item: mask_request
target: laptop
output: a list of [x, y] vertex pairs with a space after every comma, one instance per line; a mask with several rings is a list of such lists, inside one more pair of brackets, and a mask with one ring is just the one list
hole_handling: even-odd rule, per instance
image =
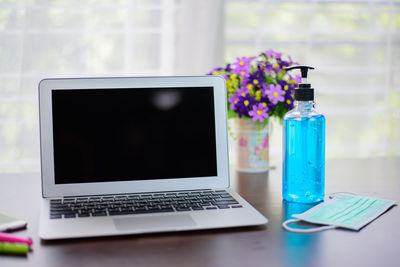
[[197, 76], [193, 77], [144, 77], [43, 79], [39, 85], [42, 197], [39, 230], [39, 235], [43, 240], [193, 230], [264, 225], [268, 220], [229, 187], [229, 171], [225, 80], [218, 76]]

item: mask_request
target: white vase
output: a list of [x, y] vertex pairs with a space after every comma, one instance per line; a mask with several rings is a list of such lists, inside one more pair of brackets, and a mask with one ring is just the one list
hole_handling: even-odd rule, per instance
[[236, 148], [236, 155], [237, 159], [236, 166], [236, 170], [243, 172], [263, 172], [268, 171], [269, 167], [269, 125], [263, 128], [250, 119], [235, 119], [234, 124], [234, 140]]

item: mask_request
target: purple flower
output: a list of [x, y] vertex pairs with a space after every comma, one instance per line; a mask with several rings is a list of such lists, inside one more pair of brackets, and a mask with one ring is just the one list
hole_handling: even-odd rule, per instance
[[302, 81], [302, 79], [301, 74], [300, 76], [299, 74], [295, 76], [296, 81], [299, 85]]
[[236, 103], [234, 111], [237, 113], [238, 113], [240, 119], [243, 115], [244, 116], [248, 117], [249, 115], [250, 107], [254, 104], [255, 98], [251, 96], [248, 94], [244, 95], [246, 96], [239, 96], [237, 103]]
[[269, 90], [266, 91], [266, 93], [271, 102], [276, 105], [278, 102], [279, 101], [283, 102], [284, 100], [283, 94], [284, 95], [285, 95], [285, 91], [280, 89], [282, 89], [283, 88], [279, 84], [275, 86], [276, 85], [271, 84], [269, 87]]
[[290, 96], [290, 98], [287, 98], [284, 103], [286, 107], [290, 110], [294, 108], [294, 105], [293, 100]]
[[278, 83], [285, 92], [286, 92], [285, 97], [290, 96], [290, 94], [294, 88], [293, 87], [292, 85], [288, 83], [284, 80], [279, 80]]
[[232, 110], [235, 110], [235, 106], [237, 103], [239, 99], [239, 96], [236, 94], [232, 95], [232, 96], [228, 98], [228, 101], [231, 103], [229, 108]]
[[236, 90], [237, 94], [237, 95], [242, 96], [244, 97], [248, 92], [248, 90], [244, 84], [241, 88], [239, 88]]
[[278, 83], [283, 89], [286, 84], [287, 86], [287, 82], [283, 80], [279, 80]]
[[279, 59], [277, 59], [278, 65], [279, 63], [280, 68], [284, 68], [290, 66], [290, 62]]
[[282, 54], [271, 49], [269, 50], [267, 50], [266, 53], [268, 58], [273, 58], [273, 57], [277, 58], [281, 58]]
[[215, 67], [217, 68], [214, 68], [210, 71], [212, 72], [207, 73], [207, 75], [215, 75], [215, 72], [218, 72], [224, 69], [220, 67]]
[[248, 77], [251, 72], [250, 70], [251, 64], [251, 60], [255, 59], [254, 58], [254, 57], [249, 58], [243, 57], [241, 58], [237, 58], [237, 61], [232, 64], [234, 66], [233, 71], [233, 73], [238, 75], [243, 78]]
[[294, 87], [290, 84], [285, 81], [280, 81], [278, 82], [286, 93], [285, 94], [284, 98], [285, 98], [283, 102], [284, 102], [285, 105], [289, 110], [293, 108], [294, 106], [294, 101], [292, 93], [293, 93], [294, 89]]
[[260, 66], [260, 67], [263, 71], [268, 73], [268, 75], [272, 75], [271, 74], [273, 70], [273, 67], [271, 63], [267, 61], [263, 62], [261, 62], [259, 66]]
[[257, 105], [259, 106], [253, 105], [253, 110], [249, 112], [249, 115], [253, 118], [251, 119], [255, 121], [258, 120], [261, 122], [265, 121], [264, 120], [264, 118], [268, 118], [268, 113], [267, 115], [268, 108], [266, 104], [260, 103]]
[[250, 79], [253, 84], [258, 85], [258, 87], [261, 87], [261, 84], [265, 83], [264, 71], [263, 73], [262, 69], [260, 69], [256, 71], [251, 75]]
[[231, 72], [232, 71], [231, 64], [227, 64], [226, 68], [225, 69], [226, 72]]

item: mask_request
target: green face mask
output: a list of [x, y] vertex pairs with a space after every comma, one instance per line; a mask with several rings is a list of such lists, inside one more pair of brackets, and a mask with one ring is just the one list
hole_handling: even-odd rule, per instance
[[[342, 193], [338, 193], [332, 198], [316, 206], [301, 214], [296, 214], [292, 216], [298, 219], [287, 220], [282, 225], [285, 229], [292, 232], [307, 233], [320, 231], [340, 227], [355, 230], [357, 231], [383, 213], [393, 205], [397, 205], [396, 201], [372, 198]], [[300, 220], [315, 224], [328, 225], [320, 227], [308, 229], [298, 229], [290, 228], [288, 224], [300, 221]]]

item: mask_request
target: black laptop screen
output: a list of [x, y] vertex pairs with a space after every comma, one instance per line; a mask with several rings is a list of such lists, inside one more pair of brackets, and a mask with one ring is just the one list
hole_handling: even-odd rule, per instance
[[66, 90], [52, 90], [54, 160], [55, 184], [104, 182], [157, 179], [217, 176], [217, 171], [214, 99], [212, 87], [193, 87], [187, 88], [102, 89]]

